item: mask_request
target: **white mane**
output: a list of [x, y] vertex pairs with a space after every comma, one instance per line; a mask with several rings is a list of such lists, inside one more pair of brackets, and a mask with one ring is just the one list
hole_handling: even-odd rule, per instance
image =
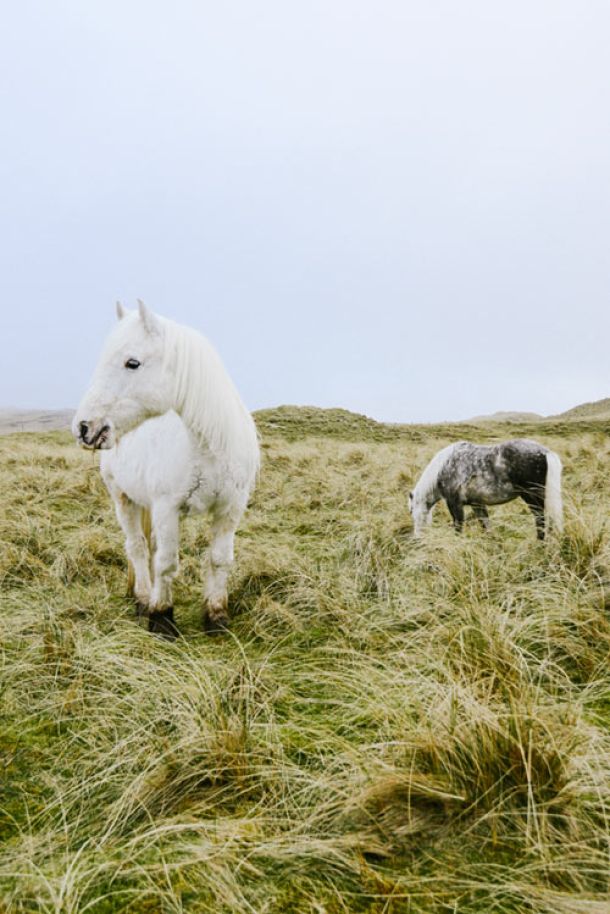
[[243, 403], [220, 358], [206, 338], [196, 331], [163, 318], [165, 346], [164, 360], [174, 383], [175, 408], [191, 431], [218, 457], [223, 458], [229, 463], [237, 461], [253, 479], [259, 469], [259, 452], [257, 431], [251, 415]]
[[434, 491], [437, 482], [438, 476], [447, 460], [453, 451], [460, 442], [455, 442], [438, 451], [427, 465], [421, 475], [413, 491], [413, 502], [426, 502], [428, 498]]

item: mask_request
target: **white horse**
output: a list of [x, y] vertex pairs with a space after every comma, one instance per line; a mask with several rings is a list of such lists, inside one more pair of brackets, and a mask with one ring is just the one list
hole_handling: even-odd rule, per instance
[[108, 338], [89, 387], [74, 417], [72, 431], [84, 448], [101, 449], [101, 474], [114, 502], [117, 517], [124, 533], [127, 557], [133, 573], [133, 590], [140, 614], [147, 613], [149, 629], [171, 637], [177, 633], [173, 620], [172, 581], [178, 569], [179, 514], [210, 512], [212, 520], [203, 620], [208, 633], [218, 633], [228, 627], [227, 577], [233, 560], [234, 534], [248, 502], [259, 469], [259, 447], [255, 425], [213, 347], [198, 332], [151, 313], [141, 301], [137, 311], [129, 311], [117, 303], [118, 324]]

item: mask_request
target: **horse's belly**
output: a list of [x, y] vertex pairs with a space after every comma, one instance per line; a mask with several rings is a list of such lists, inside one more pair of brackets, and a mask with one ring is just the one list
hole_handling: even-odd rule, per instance
[[465, 504], [474, 505], [480, 504], [487, 505], [494, 505], [503, 504], [515, 498], [517, 494], [513, 486], [505, 484], [495, 485], [487, 483], [483, 480], [479, 480], [477, 484], [469, 485], [466, 489], [463, 496], [463, 500]]

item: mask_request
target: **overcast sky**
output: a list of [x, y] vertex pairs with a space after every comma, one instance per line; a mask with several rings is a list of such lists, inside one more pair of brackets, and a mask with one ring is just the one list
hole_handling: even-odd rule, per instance
[[76, 406], [113, 319], [115, 298], [133, 306], [138, 295], [157, 312], [197, 327], [214, 342], [250, 408], [290, 403], [342, 406], [387, 420], [442, 420], [504, 409], [556, 412], [580, 402], [610, 395], [609, 325], [610, 235], [610, 6], [606, 0], [299, 0], [171, 0], [54, 0], [50, 2], [3, 3], [0, 15], [0, 100], [1, 146], [0, 301], [1, 313], [0, 406], [51, 407]]

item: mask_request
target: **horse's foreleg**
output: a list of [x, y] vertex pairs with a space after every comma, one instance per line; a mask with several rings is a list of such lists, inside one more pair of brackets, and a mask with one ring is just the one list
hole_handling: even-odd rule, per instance
[[142, 509], [127, 497], [124, 493], [112, 492], [114, 500], [117, 518], [125, 536], [125, 547], [128, 560], [131, 565], [135, 579], [133, 587], [133, 593], [138, 603], [145, 607], [149, 604], [151, 592], [150, 558], [149, 545], [142, 526]]
[[234, 555], [233, 551], [235, 530], [235, 523], [225, 518], [214, 521], [211, 532], [211, 541], [207, 558], [208, 563], [205, 587], [205, 605], [203, 619], [204, 627], [209, 634], [217, 634], [227, 629], [229, 624], [227, 582]]
[[489, 530], [490, 524], [489, 518], [489, 514], [486, 506], [482, 505], [473, 505], [473, 512], [475, 516], [479, 521], [485, 530]]
[[449, 498], [445, 500], [452, 517], [455, 530], [458, 532], [462, 531], [464, 520], [464, 508], [462, 502], [457, 498]]
[[171, 637], [178, 633], [173, 621], [172, 581], [178, 570], [179, 515], [175, 505], [157, 504], [152, 508], [152, 525], [155, 547], [153, 566], [154, 576], [150, 603], [149, 622], [149, 630]]

